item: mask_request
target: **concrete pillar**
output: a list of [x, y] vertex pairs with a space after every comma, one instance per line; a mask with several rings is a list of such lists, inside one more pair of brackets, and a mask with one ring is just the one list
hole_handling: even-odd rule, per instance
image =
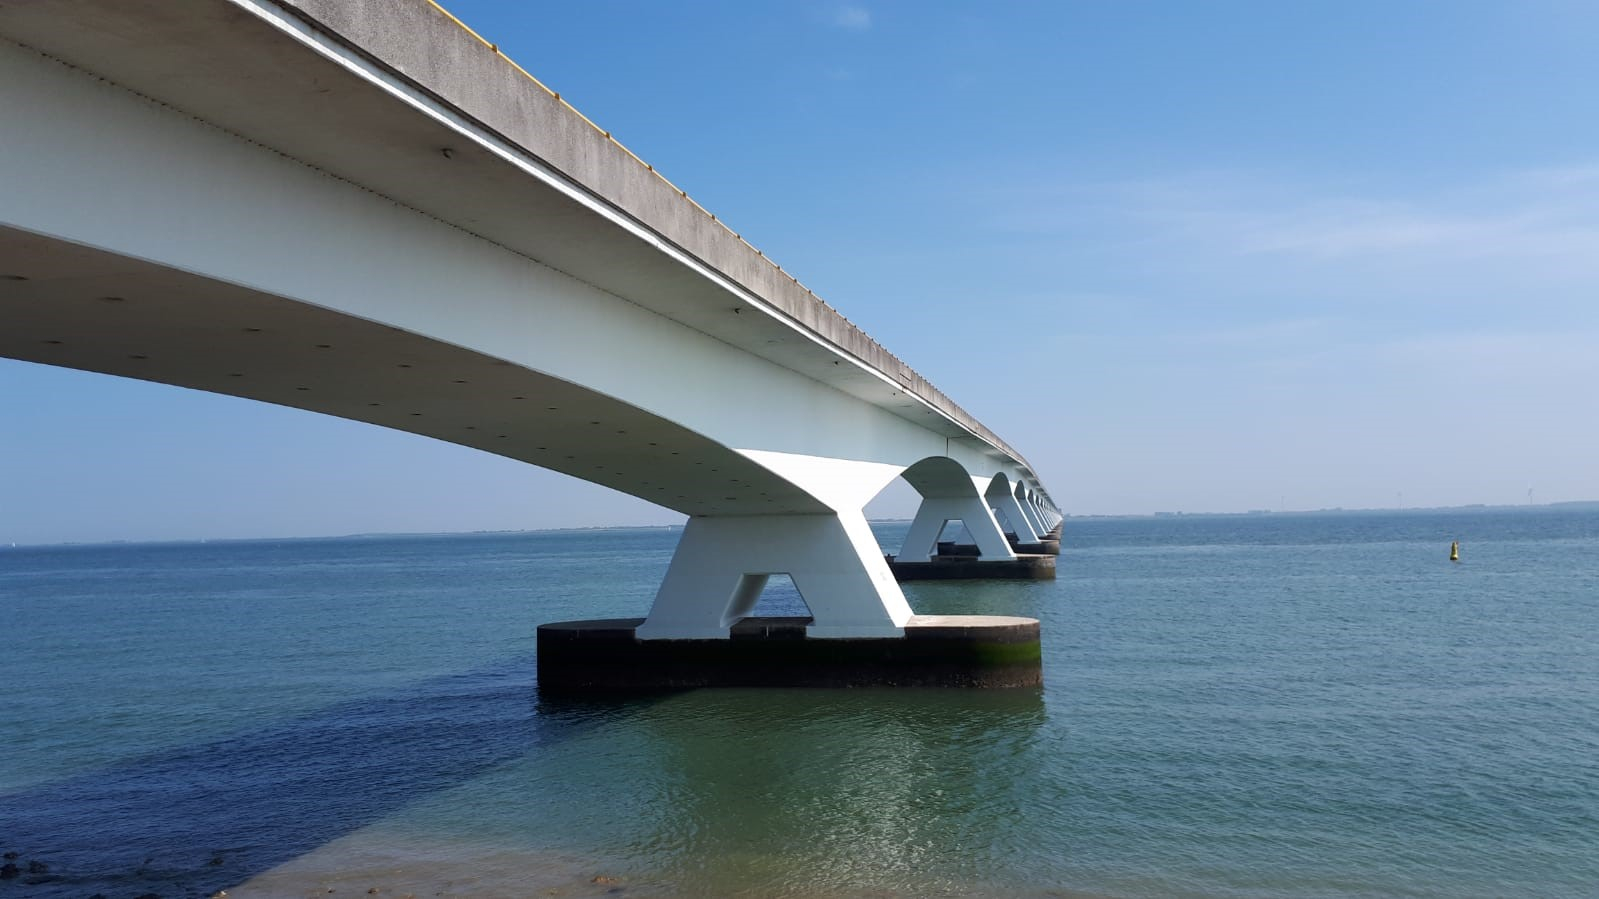
[[1032, 505], [1029, 498], [1030, 494], [1024, 484], [1018, 484], [1015, 490], [1015, 497], [1018, 510], [1025, 518], [1035, 533], [1041, 535], [1049, 530], [1042, 525], [1042, 520]]
[[987, 502], [974, 488], [971, 495], [966, 497], [924, 497], [896, 561], [905, 562], [929, 561], [936, 553], [936, 543], [946, 524], [954, 520], [961, 520], [979, 548], [981, 561], [1010, 560], [1016, 558]]
[[1002, 485], [997, 484], [989, 489], [987, 499], [1003, 516], [1015, 534], [1019, 543], [1037, 543], [1040, 534], [1024, 514], [1014, 495]]
[[900, 636], [912, 613], [862, 513], [840, 514], [691, 517], [647, 619], [635, 631], [639, 640], [727, 638], [730, 627], [752, 612], [770, 574], [787, 574], [810, 609], [814, 621], [807, 630], [807, 637]]
[[991, 512], [1002, 531], [1008, 540], [1014, 540], [1016, 536], [1016, 528], [1010, 522], [998, 505], [994, 502], [985, 498]]
[[1045, 521], [1051, 529], [1059, 524], [1064, 518], [1054, 503], [1044, 498], [1042, 501], [1046, 517]]

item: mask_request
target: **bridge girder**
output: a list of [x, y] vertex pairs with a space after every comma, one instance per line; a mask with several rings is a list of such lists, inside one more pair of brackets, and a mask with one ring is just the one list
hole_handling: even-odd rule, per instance
[[[952, 502], [998, 529], [985, 492], [996, 474], [1009, 472], [1040, 530], [1051, 514], [1021, 461], [846, 354], [828, 362], [825, 344], [669, 250], [596, 221], [592, 208], [529, 207], [547, 219], [527, 225], [556, 257], [587, 273], [606, 268], [592, 246], [573, 247], [572, 233], [614, 240], [613, 272], [585, 280], [543, 258], [314, 165], [22, 45], [0, 41], [0, 95], [9, 113], [0, 148], [14, 177], [0, 201], [0, 355], [257, 399], [431, 436], [567, 473], [694, 516], [690, 531], [658, 600], [657, 636], [726, 634], [727, 618], [762, 573], [793, 573], [797, 584], [825, 582], [830, 601], [810, 597], [818, 635], [893, 633], [910, 614], [865, 527], [860, 508], [890, 480], [920, 464], [943, 479], [912, 473], [930, 501]], [[706, 578], [735, 577], [729, 607], [702, 596]], [[673, 596], [700, 596], [691, 616], [672, 616]]]

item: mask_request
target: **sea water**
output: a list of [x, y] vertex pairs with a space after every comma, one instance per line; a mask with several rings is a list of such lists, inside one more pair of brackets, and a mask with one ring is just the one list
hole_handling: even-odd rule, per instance
[[[1599, 512], [1536, 509], [1515, 511], [1067, 520], [1058, 581], [906, 584], [917, 612], [1028, 615], [1043, 620], [1043, 691], [701, 690], [619, 702], [548, 702], [536, 694], [534, 630], [540, 621], [644, 614], [679, 534], [661, 528], [485, 535], [4, 548], [0, 560], [0, 850], [16, 854], [0, 897], [279, 896], [526, 896], [530, 895], [1599, 896]], [[777, 613], [803, 608], [790, 587], [764, 599]], [[905, 525], [883, 524], [878, 533], [892, 551]]]

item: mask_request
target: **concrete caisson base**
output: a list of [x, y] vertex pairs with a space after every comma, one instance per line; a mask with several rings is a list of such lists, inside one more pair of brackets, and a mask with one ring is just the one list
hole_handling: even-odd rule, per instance
[[[1038, 542], [1022, 542], [1012, 539], [1007, 539], [1013, 552], [1020, 555], [1047, 555], [1058, 556], [1060, 552], [1060, 544], [1058, 540], [1045, 539]], [[939, 542], [938, 547], [938, 554], [942, 556], [976, 556], [980, 554], [979, 548], [974, 544], [964, 544], [949, 542]]]
[[1049, 540], [1045, 539], [1035, 543], [1015, 542], [1010, 543], [1014, 552], [1019, 554], [1059, 556], [1060, 552], [1060, 542], [1056, 540]]
[[939, 555], [928, 561], [897, 561], [891, 556], [885, 558], [897, 581], [928, 580], [962, 580], [985, 579], [1033, 580], [1055, 579], [1056, 575], [1056, 557], [1048, 554], [1035, 555], [1018, 555], [1013, 559], [981, 560], [974, 556]]
[[551, 623], [537, 628], [539, 690], [560, 693], [643, 692], [708, 687], [889, 687], [1036, 688], [1042, 685], [1040, 631], [1037, 619], [994, 616], [915, 616], [906, 624], [904, 637], [811, 639], [804, 634], [809, 618], [748, 618], [735, 625], [727, 639], [637, 640], [633, 632], [643, 619], [616, 619]]

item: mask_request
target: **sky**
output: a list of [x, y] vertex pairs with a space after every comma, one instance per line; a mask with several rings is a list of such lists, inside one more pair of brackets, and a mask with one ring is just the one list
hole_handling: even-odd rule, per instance
[[[445, 5], [1025, 454], [1067, 514], [1098, 514], [1493, 504], [1599, 499], [1599, 47], [1599, 7], [1583, 2], [1219, 2], [509, 3], [456, 0]], [[679, 515], [567, 477], [429, 439], [243, 400], [0, 359], [0, 541], [37, 542], [515, 529], [678, 522]], [[883, 517], [911, 514], [910, 493], [896, 489], [868, 510]]]

